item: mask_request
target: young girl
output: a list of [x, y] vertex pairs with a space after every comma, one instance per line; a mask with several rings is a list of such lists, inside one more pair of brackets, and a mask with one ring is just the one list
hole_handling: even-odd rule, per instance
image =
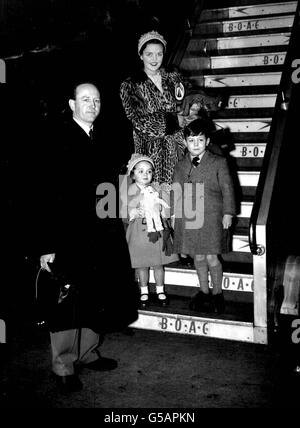
[[[126, 234], [131, 260], [132, 267], [135, 268], [140, 287], [141, 296], [140, 294], [141, 307], [145, 308], [149, 301], [149, 291], [148, 287], [149, 277], [149, 268], [153, 267], [157, 298], [159, 303], [163, 306], [167, 306], [167, 297], [164, 290], [164, 265], [178, 260], [177, 255], [166, 253], [164, 249], [164, 241], [163, 237], [164, 231], [156, 225], [156, 231], [150, 232], [145, 218], [146, 216], [143, 206], [145, 188], [149, 187], [154, 174], [154, 163], [152, 159], [147, 156], [135, 153], [132, 156], [128, 164], [128, 169], [127, 173], [133, 181], [128, 187], [127, 198], [128, 227]], [[161, 215], [165, 214], [162, 206]]]
[[[224, 235], [227, 234], [232, 222], [232, 217], [235, 213], [235, 205], [234, 190], [226, 159], [221, 156], [213, 154], [206, 150], [210, 140], [209, 136], [210, 128], [209, 123], [204, 119], [196, 119], [184, 128], [185, 143], [188, 151], [185, 157], [176, 165], [173, 178], [174, 200], [174, 215], [175, 219], [174, 234], [174, 252], [189, 254], [193, 257], [200, 284], [200, 291], [192, 300], [190, 307], [194, 310], [200, 310], [213, 303], [215, 312], [221, 313], [224, 309], [224, 301], [222, 291], [223, 270], [218, 255], [230, 250], [223, 247]], [[211, 300], [209, 293], [208, 271], [209, 269], [213, 288]]]

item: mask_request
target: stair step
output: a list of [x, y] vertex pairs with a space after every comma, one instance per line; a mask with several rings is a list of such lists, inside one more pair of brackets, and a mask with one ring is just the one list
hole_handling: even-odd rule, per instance
[[271, 118], [251, 118], [249, 119], [246, 118], [242, 119], [213, 119], [217, 129], [229, 129], [231, 133], [248, 132], [261, 132], [266, 133], [270, 131]]
[[247, 6], [247, 7], [251, 5], [258, 5], [273, 3], [277, 4], [278, 3], [283, 3], [283, 0], [212, 0], [211, 2], [207, 2], [206, 8], [210, 9], [223, 8], [224, 8], [224, 3], [226, 3], [226, 7], [232, 7], [237, 6], [239, 7], [243, 5]]
[[[194, 287], [199, 288], [199, 280], [195, 269], [187, 269], [173, 268], [165, 267], [165, 285], [170, 285], [186, 287]], [[238, 273], [228, 273], [224, 272], [223, 276], [222, 289], [232, 291], [248, 292], [253, 293], [253, 275], [244, 274]], [[151, 268], [149, 282], [153, 284], [155, 283], [153, 272]], [[209, 281], [211, 281], [210, 276], [209, 277]]]
[[283, 66], [286, 56], [286, 52], [271, 52], [269, 53], [259, 53], [243, 55], [214, 56], [208, 57], [203, 57], [199, 56], [193, 57], [184, 57], [181, 64], [182, 69], [187, 70], [223, 69], [224, 68], [229, 69], [254, 67], [265, 66]]
[[262, 143], [266, 143], [268, 139], [268, 133], [256, 132], [251, 133], [249, 132], [239, 132], [241, 133], [236, 133], [230, 134], [231, 140], [232, 140], [234, 144], [246, 144], [250, 143], [251, 144]]
[[271, 34], [267, 34], [231, 37], [203, 38], [192, 38], [188, 46], [188, 52], [193, 51], [208, 53], [215, 51], [237, 49], [254, 48], [261, 47], [284, 46], [288, 45], [290, 38], [290, 32], [283, 32], [285, 33]]
[[297, 5], [297, 1], [292, 1], [290, 2], [272, 3], [252, 5], [247, 5], [232, 7], [213, 9], [206, 9], [202, 12], [201, 16], [201, 20], [214, 20], [236, 18], [244, 18], [254, 16], [258, 16], [279, 14], [283, 14], [295, 12]]
[[260, 173], [259, 171], [238, 171], [238, 176], [239, 182], [241, 187], [257, 187], [258, 182]]
[[227, 107], [227, 108], [222, 109], [213, 113], [213, 120], [219, 120], [223, 119], [226, 120], [230, 120], [234, 119], [242, 121], [245, 119], [250, 119], [248, 120], [254, 119], [254, 120], [258, 117], [261, 119], [268, 119], [273, 116], [274, 107], [270, 107], [258, 108], [260, 107], [252, 108], [231, 108]]
[[200, 336], [224, 339], [256, 343], [266, 343], [266, 333], [260, 335], [259, 340], [255, 334], [255, 330], [252, 322], [242, 321], [234, 321], [226, 319], [218, 319], [206, 316], [199, 317], [201, 316], [182, 315], [179, 313], [169, 313], [165, 310], [160, 312], [152, 311], [139, 311], [139, 318], [130, 327], [158, 331], [167, 333], [188, 334], [186, 335]]
[[281, 77], [282, 72], [272, 72], [270, 73], [252, 73], [230, 74], [207, 75], [201, 76], [192, 76], [191, 81], [198, 86], [202, 86], [200, 81], [203, 81], [203, 86], [206, 88], [239, 87], [256, 86], [279, 85]]
[[208, 34], [232, 34], [237, 35], [242, 32], [246, 32], [247, 31], [252, 33], [257, 31], [266, 30], [283, 29], [288, 29], [292, 27], [294, 19], [294, 15], [286, 15], [288, 16], [271, 17], [267, 18], [241, 19], [224, 20], [223, 22], [214, 21], [204, 22], [197, 24], [194, 31], [194, 35], [199, 34], [205, 35]]
[[234, 263], [239, 263], [237, 264], [244, 265], [249, 264], [249, 266], [252, 266], [253, 261], [253, 257], [252, 253], [248, 252], [229, 252], [231, 253], [223, 254], [222, 257], [223, 261], [228, 264], [230, 265]]
[[263, 158], [264, 156], [265, 151], [266, 147], [266, 144], [235, 144], [235, 149], [231, 151], [230, 150], [230, 155], [237, 158]]
[[233, 95], [235, 94], [229, 96], [227, 109], [234, 109], [257, 108], [274, 108], [276, 102], [277, 94], [265, 94], [247, 95], [249, 94], [243, 95]]
[[240, 211], [238, 215], [236, 216], [241, 217], [250, 218], [253, 206], [253, 202], [247, 202], [245, 201], [241, 203]]
[[[259, 170], [262, 168], [263, 162], [263, 158], [257, 157], [258, 158], [242, 157], [236, 157], [238, 158], [231, 157], [233, 158], [229, 158], [231, 162], [233, 160], [235, 162], [232, 162], [235, 166], [235, 170], [246, 171], [248, 171], [252, 169]], [[231, 152], [229, 152], [230, 156]]]

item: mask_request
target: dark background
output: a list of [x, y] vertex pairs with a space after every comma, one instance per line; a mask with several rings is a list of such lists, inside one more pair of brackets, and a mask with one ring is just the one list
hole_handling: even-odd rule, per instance
[[68, 0], [0, 0], [0, 58], [5, 59], [7, 70], [7, 85], [12, 95], [18, 97], [18, 110], [30, 111], [30, 115], [43, 115], [60, 113], [66, 106], [66, 98], [68, 94], [68, 87], [76, 80], [92, 80], [100, 86], [103, 99], [102, 113], [115, 118], [119, 103], [119, 84], [140, 62], [137, 53], [137, 42], [141, 34], [153, 29], [162, 32], [168, 42], [168, 52], [172, 51], [172, 46], [181, 32], [185, 17], [193, 4], [192, 0], [181, 2], [180, 7], [174, 2], [170, 0], [87, 0], [80, 2]]
[[[171, 0], [87, 0], [80, 2], [68, 0], [0, 0], [0, 58], [6, 62], [6, 83], [0, 84], [0, 189], [1, 193], [0, 204], [2, 218], [0, 232], [0, 269], [1, 273], [0, 318], [23, 319], [34, 317], [31, 307], [34, 303], [36, 263], [27, 258], [29, 242], [22, 238], [25, 229], [35, 225], [30, 224], [31, 190], [39, 182], [39, 177], [33, 175], [40, 158], [50, 152], [55, 142], [49, 141], [47, 129], [70, 112], [68, 102], [71, 87], [78, 81], [92, 81], [100, 88], [102, 101], [101, 111], [97, 124], [101, 132], [101, 142], [106, 165], [116, 173], [126, 164], [133, 150], [131, 126], [123, 111], [119, 95], [120, 84], [141, 62], [137, 54], [137, 43], [141, 34], [154, 29], [162, 33], [167, 40], [169, 53], [184, 27], [185, 19], [195, 1], [187, 0], [180, 5]], [[41, 191], [47, 191], [40, 182]], [[109, 150], [113, 143], [113, 153]]]

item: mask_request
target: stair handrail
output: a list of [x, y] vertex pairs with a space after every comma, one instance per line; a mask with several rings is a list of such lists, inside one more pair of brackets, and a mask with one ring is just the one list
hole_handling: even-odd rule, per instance
[[190, 8], [188, 15], [185, 19], [182, 28], [179, 30], [178, 35], [171, 50], [166, 62], [168, 66], [178, 67], [181, 62], [189, 42], [192, 37], [194, 28], [198, 17], [200, 13], [203, 9], [205, 0], [194, 0]]
[[250, 250], [253, 255], [263, 255], [265, 251], [265, 247], [257, 242], [256, 235], [258, 225], [266, 225], [268, 218], [273, 190], [278, 167], [280, 151], [284, 143], [284, 134], [286, 127], [289, 110], [288, 108], [293, 96], [295, 83], [291, 77], [292, 74], [294, 61], [297, 60], [297, 52], [300, 52], [299, 46], [300, 34], [300, 0], [298, 0], [288, 48], [281, 78], [269, 135], [258, 184], [255, 199], [250, 217], [248, 233]]

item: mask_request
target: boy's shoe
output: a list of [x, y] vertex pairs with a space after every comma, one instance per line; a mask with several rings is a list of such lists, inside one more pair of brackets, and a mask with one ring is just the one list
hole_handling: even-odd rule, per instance
[[225, 310], [225, 302], [224, 298], [223, 293], [218, 293], [220, 294], [212, 295], [212, 297], [213, 309], [215, 313], [220, 314], [222, 314]]
[[190, 309], [194, 311], [203, 312], [210, 312], [211, 310], [211, 296], [209, 293], [205, 293], [200, 290], [191, 300], [189, 306]]

